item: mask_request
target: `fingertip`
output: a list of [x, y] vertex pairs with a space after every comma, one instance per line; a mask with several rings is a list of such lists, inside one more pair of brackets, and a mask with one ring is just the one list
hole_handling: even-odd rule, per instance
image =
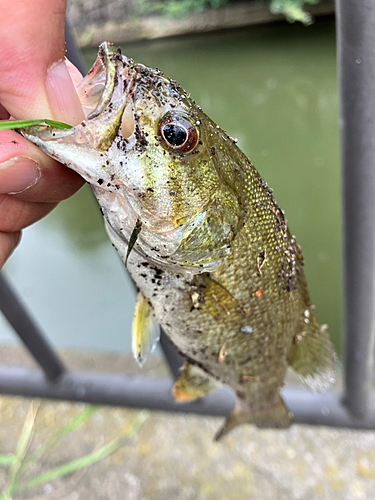
[[64, 60], [61, 60], [51, 66], [47, 73], [46, 82], [46, 90], [49, 102], [52, 112], [54, 118], [63, 122], [74, 126], [80, 123], [85, 117], [76, 91], [70, 74]]
[[12, 196], [27, 201], [54, 203], [61, 201], [71, 196], [84, 184], [84, 180], [76, 173], [45, 154], [35, 145], [14, 131], [0, 131], [0, 193], [4, 194], [17, 193]]
[[65, 58], [65, 63], [68, 71], [72, 80], [74, 86], [77, 87], [80, 82], [82, 81], [83, 77], [81, 73], [74, 64], [69, 61], [69, 59]]

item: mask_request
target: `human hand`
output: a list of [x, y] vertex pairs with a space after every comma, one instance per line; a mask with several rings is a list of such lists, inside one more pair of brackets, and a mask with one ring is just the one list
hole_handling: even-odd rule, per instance
[[[82, 78], [78, 70], [69, 62], [65, 60], [64, 27], [66, 0], [0, 0], [0, 119], [8, 119], [10, 115], [16, 119], [51, 119], [75, 125], [84, 119], [83, 111], [74, 88]], [[1, 131], [0, 136], [0, 269], [19, 242], [21, 229], [35, 222], [50, 212], [58, 202], [70, 196], [84, 183], [77, 174], [51, 159], [19, 134], [13, 131]]]

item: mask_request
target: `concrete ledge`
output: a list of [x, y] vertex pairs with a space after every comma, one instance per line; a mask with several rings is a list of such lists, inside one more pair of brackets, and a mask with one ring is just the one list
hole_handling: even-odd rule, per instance
[[[247, 26], [285, 20], [284, 16], [280, 14], [275, 15], [270, 12], [268, 3], [256, 1], [251, 3], [238, 3], [215, 9], [208, 9], [190, 15], [180, 19], [175, 19], [158, 16], [152, 16], [130, 20], [113, 20], [103, 23], [90, 24], [84, 27], [78, 26], [74, 19], [70, 19], [73, 26], [79, 47], [97, 46], [104, 40], [115, 42], [128, 42], [140, 40], [146, 40], [176, 36], [227, 29], [239, 28]], [[330, 14], [334, 12], [334, 0], [323, 0], [319, 4], [306, 6], [306, 10], [314, 16]]]

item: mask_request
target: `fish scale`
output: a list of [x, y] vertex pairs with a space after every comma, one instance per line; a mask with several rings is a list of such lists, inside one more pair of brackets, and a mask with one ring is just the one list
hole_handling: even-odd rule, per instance
[[[277, 204], [270, 189], [251, 163], [227, 134], [209, 119], [180, 86], [157, 70], [150, 69], [127, 58], [109, 44], [103, 43], [93, 68], [76, 89], [87, 116], [83, 123], [69, 130], [60, 131], [50, 126], [39, 126], [24, 130], [23, 134], [49, 155], [76, 171], [89, 182], [100, 205], [109, 237], [127, 266], [139, 290], [133, 330], [133, 348], [135, 357], [141, 365], [155, 346], [159, 332], [153, 323], [155, 317], [187, 361], [172, 391], [176, 400], [182, 403], [200, 398], [221, 384], [227, 384], [236, 394], [236, 405], [215, 438], [220, 438], [239, 424], [252, 423], [260, 427], [286, 428], [290, 425], [291, 416], [280, 395], [287, 368], [291, 366], [311, 390], [326, 390], [335, 378], [335, 355], [325, 325], [319, 326], [313, 314], [303, 270], [303, 256], [295, 239], [289, 232], [284, 214]], [[106, 81], [102, 93], [90, 93], [95, 84]]]

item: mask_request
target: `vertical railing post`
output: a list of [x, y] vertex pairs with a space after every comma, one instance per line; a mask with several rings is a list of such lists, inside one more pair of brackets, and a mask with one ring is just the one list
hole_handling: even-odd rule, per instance
[[360, 417], [366, 414], [373, 373], [375, 312], [374, 303], [375, 281], [375, 0], [336, 0], [339, 91], [340, 89], [340, 120], [343, 210], [344, 290], [343, 315], [345, 384], [344, 404], [353, 415]]

